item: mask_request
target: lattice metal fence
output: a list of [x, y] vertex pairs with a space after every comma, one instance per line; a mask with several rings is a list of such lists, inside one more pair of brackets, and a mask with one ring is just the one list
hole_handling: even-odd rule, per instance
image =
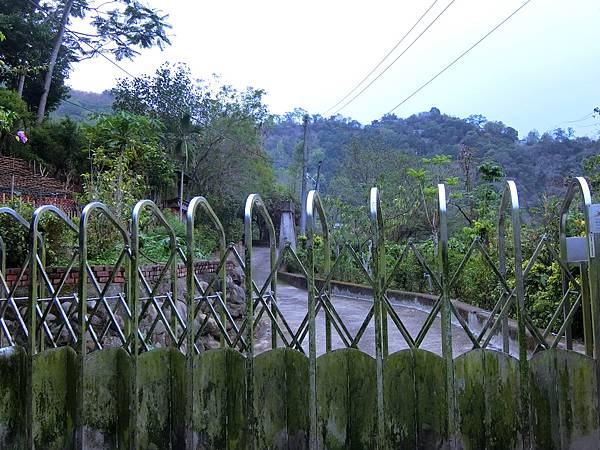
[[[264, 317], [271, 323], [271, 346], [287, 346], [304, 353], [306, 341], [318, 315], [324, 315], [325, 351], [332, 351], [332, 335], [346, 347], [359, 347], [369, 325], [374, 323], [383, 355], [388, 354], [388, 333], [400, 333], [408, 348], [419, 348], [439, 315], [446, 324], [452, 319], [459, 324], [474, 348], [487, 348], [498, 333], [503, 335], [503, 351], [510, 352], [508, 314], [514, 310], [520, 331], [518, 342], [528, 342], [529, 353], [562, 345], [572, 349], [571, 325], [576, 315], [582, 310], [585, 353], [593, 354], [592, 305], [598, 292], [593, 280], [597, 271], [594, 262], [595, 233], [589, 231], [591, 196], [585, 180], [578, 177], [569, 188], [560, 218], [561, 248], [556, 250], [546, 237], [542, 237], [534, 252], [526, 259], [521, 255], [519, 201], [515, 183], [508, 181], [501, 203], [498, 226], [498, 261], [494, 261], [478, 237], [474, 238], [455, 271], [451, 274], [447, 258], [448, 246], [445, 188], [439, 185], [439, 263], [433, 267], [414, 242], [407, 242], [397, 259], [387, 268], [383, 232], [383, 220], [377, 188], [371, 191], [370, 203], [372, 228], [370, 260], [365, 263], [358, 250], [349, 243], [342, 245], [333, 259], [328, 225], [317, 192], [311, 192], [309, 198], [308, 267], [304, 266], [289, 244], [278, 253], [274, 225], [259, 196], [249, 196], [245, 213], [245, 255], [240, 255], [235, 245], [227, 245], [223, 226], [206, 200], [200, 196], [191, 201], [187, 218], [187, 241], [182, 246], [158, 207], [150, 201], [139, 201], [133, 212], [131, 230], [127, 230], [102, 203], [94, 202], [84, 208], [78, 225], [55, 206], [44, 206], [37, 209], [30, 224], [13, 210], [1, 207], [0, 212], [30, 233], [29, 252], [17, 276], [10, 280], [6, 275], [6, 256], [9, 251], [1, 240], [2, 268], [0, 275], [0, 335], [5, 345], [26, 344], [32, 353], [63, 345], [79, 346], [83, 353], [104, 348], [110, 331], [110, 346], [120, 345], [130, 353], [151, 350], [157, 328], [167, 334], [170, 344], [186, 352], [189, 347], [200, 353], [199, 339], [206, 327], [214, 321], [221, 337], [221, 344], [251, 354], [255, 329]], [[411, 334], [388, 294], [395, 273], [411, 253], [439, 296], [417, 334]], [[466, 266], [476, 252], [492, 272], [500, 293], [488, 318], [479, 331], [471, 330], [467, 321], [450, 300], [450, 292], [460, 282]], [[563, 278], [563, 298], [544, 329], [538, 329], [527, 314], [523, 289], [531, 270], [544, 250], [559, 265]], [[338, 265], [348, 259], [352, 260], [373, 291], [373, 303], [354, 334], [333, 303], [331, 285]], [[293, 330], [278, 306], [277, 274], [287, 257], [293, 259], [307, 281], [309, 306], [299, 327]], [[102, 215], [122, 239], [116, 262], [100, 281], [87, 259], [89, 224]], [[169, 240], [169, 258], [153, 281], [147, 279], [140, 265], [140, 221], [144, 215], [151, 216], [164, 228]], [[194, 224], [199, 213], [204, 213], [218, 233], [220, 259], [216, 277], [205, 285], [194, 271]], [[78, 240], [59, 279], [55, 277], [45, 261], [46, 245], [38, 224], [48, 215], [54, 215]], [[247, 281], [245, 319], [239, 324], [234, 320], [227, 303], [225, 264], [229, 260], [235, 261], [245, 273]], [[270, 274], [260, 285], [253, 279], [252, 256], [253, 216], [260, 215], [268, 230], [270, 241]], [[566, 220], [569, 208], [577, 192], [581, 194], [586, 212], [587, 237], [566, 237]], [[313, 240], [317, 232], [323, 237], [321, 279], [315, 279]], [[184, 294], [178, 291], [176, 271], [179, 264], [186, 266], [188, 275]], [[514, 263], [507, 274], [506, 232], [510, 224]], [[77, 289], [65, 292], [73, 271], [80, 274]], [[568, 252], [575, 244], [579, 246], [579, 259], [569, 260]], [[571, 269], [573, 261], [580, 268], [577, 278]], [[27, 295], [19, 288], [25, 281], [28, 285]], [[190, 309], [177, 307], [183, 301]]]
[[[383, 362], [389, 352], [389, 333], [399, 333], [409, 349], [420, 349], [438, 317], [441, 323], [441, 353], [448, 367], [453, 367], [452, 322], [456, 321], [474, 349], [489, 348], [494, 336], [502, 334], [502, 352], [511, 353], [509, 313], [514, 310], [521, 385], [527, 385], [527, 355], [560, 345], [573, 350], [571, 326], [575, 316], [581, 313], [584, 333], [583, 352], [597, 358], [600, 345], [600, 273], [596, 256], [600, 249], [600, 225], [587, 183], [579, 177], [569, 187], [560, 216], [560, 249], [556, 250], [544, 236], [531, 255], [522, 256], [520, 209], [517, 187], [511, 180], [506, 183], [499, 209], [497, 262], [477, 237], [473, 240], [457, 268], [451, 272], [448, 256], [447, 194], [444, 185], [438, 185], [438, 208], [437, 265], [431, 265], [415, 243], [408, 242], [392, 265], [387, 264], [383, 215], [377, 188], [371, 188], [369, 203], [371, 225], [370, 258], [366, 263], [350, 243], [343, 246], [333, 259], [329, 228], [318, 192], [310, 191], [307, 201], [307, 260], [304, 266], [289, 244], [278, 253], [275, 228], [260, 195], [253, 194], [246, 201], [244, 223], [244, 254], [226, 240], [224, 229], [208, 202], [201, 196], [190, 201], [186, 219], [187, 239], [182, 244], [157, 205], [144, 199], [134, 207], [129, 230], [102, 203], [94, 202], [84, 208], [77, 224], [54, 205], [37, 208], [30, 223], [10, 208], [0, 208], [0, 215], [5, 215], [29, 233], [28, 255], [13, 281], [7, 278], [6, 257], [11, 250], [1, 240], [2, 264], [0, 275], [0, 338], [3, 346], [24, 345], [31, 357], [44, 349], [67, 345], [75, 348], [84, 366], [88, 353], [115, 345], [124, 349], [134, 358], [154, 347], [158, 330], [167, 336], [168, 343], [190, 357], [203, 351], [201, 336], [208, 325], [217, 327], [221, 346], [233, 348], [247, 356], [247, 375], [251, 381], [257, 328], [265, 319], [270, 325], [270, 347], [286, 346], [309, 355], [309, 405], [311, 421], [311, 440], [316, 434], [316, 392], [317, 316], [323, 317], [326, 352], [332, 351], [334, 336], [346, 347], [360, 348], [368, 326], [374, 326], [378, 384], [377, 401], [380, 427], [383, 427]], [[403, 316], [390, 299], [389, 293], [394, 274], [411, 253], [439, 295], [417, 333], [410, 333]], [[478, 252], [493, 274], [500, 292], [492, 310], [480, 330], [474, 332], [451, 298], [452, 289], [459, 283], [470, 260]], [[537, 328], [527, 313], [525, 285], [543, 250], [561, 267], [563, 296], [544, 330]], [[350, 258], [360, 270], [372, 291], [372, 305], [354, 332], [335, 305], [332, 285], [336, 269], [344, 258]], [[288, 257], [300, 267], [307, 286], [304, 318], [294, 330], [278, 303], [278, 270]], [[116, 263], [100, 278], [88, 260], [89, 226], [100, 217], [121, 236]], [[195, 272], [195, 224], [202, 213], [217, 231], [220, 257], [216, 275], [205, 284]], [[46, 216], [54, 216], [78, 241], [67, 257], [68, 263], [57, 279], [46, 263], [46, 244], [39, 224]], [[168, 259], [152, 281], [142, 271], [143, 252], [139, 241], [144, 218], [150, 217], [164, 229], [169, 241]], [[261, 217], [269, 236], [270, 273], [263, 282], [257, 282], [252, 268], [254, 218]], [[245, 309], [242, 321], [234, 319], [228, 299], [226, 264], [233, 259], [245, 274]], [[569, 209], [578, 193], [584, 205], [585, 237], [567, 237], [566, 228]], [[177, 272], [180, 265], [187, 269], [185, 289], [178, 285]], [[316, 252], [322, 250], [321, 279], [315, 278]], [[68, 291], [68, 281], [75, 270], [78, 274], [76, 289]], [[315, 246], [316, 235], [321, 235], [323, 245], [318, 251]], [[512, 256], [508, 257], [507, 240], [512, 243]], [[579, 276], [572, 275], [572, 265], [579, 267]], [[27, 281], [26, 296], [18, 287]], [[252, 383], [248, 383], [248, 398], [252, 399]], [[523, 404], [527, 405], [527, 390], [523, 390]], [[454, 402], [449, 388], [449, 409]], [[557, 321], [563, 320], [555, 333]]]

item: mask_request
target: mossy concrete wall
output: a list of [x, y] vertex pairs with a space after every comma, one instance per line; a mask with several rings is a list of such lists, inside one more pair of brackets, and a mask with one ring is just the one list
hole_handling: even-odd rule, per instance
[[[254, 408], [246, 408], [246, 359], [232, 349], [213, 350], [194, 356], [188, 367], [184, 355], [173, 349], [153, 350], [138, 357], [137, 386], [133, 359], [123, 349], [106, 349], [87, 355], [84, 366], [83, 416], [76, 421], [75, 387], [79, 372], [75, 351], [66, 347], [47, 351], [34, 356], [32, 370], [33, 437], [36, 450], [74, 448], [76, 425], [81, 423], [84, 449], [130, 449], [136, 442], [139, 449], [185, 449], [188, 441], [193, 449], [307, 449], [309, 444], [309, 419], [308, 357], [292, 349], [275, 349], [254, 358]], [[522, 448], [524, 440], [519, 415], [520, 403], [519, 362], [508, 355], [490, 350], [473, 350], [454, 360], [456, 431], [449, 430], [445, 363], [438, 355], [422, 350], [402, 350], [384, 359], [383, 374], [385, 447], [390, 448], [430, 448], [503, 449]], [[596, 361], [585, 356], [564, 350], [545, 350], [529, 360], [530, 422], [531, 447], [542, 449], [600, 449]], [[373, 358], [355, 349], [342, 349], [320, 356], [317, 360], [317, 440], [320, 449], [357, 449], [376, 448], [378, 444], [376, 363]], [[0, 449], [23, 449], [28, 426], [25, 418], [29, 359], [21, 348], [0, 351]], [[186, 416], [187, 394], [191, 381], [191, 416]], [[248, 413], [255, 410], [254, 422], [250, 423]]]
[[25, 349], [19, 347], [10, 347], [0, 350], [0, 449], [19, 449], [24, 447], [25, 443], [24, 438], [26, 430], [26, 408], [25, 397], [26, 387], [24, 382], [26, 378], [26, 365], [27, 361]]

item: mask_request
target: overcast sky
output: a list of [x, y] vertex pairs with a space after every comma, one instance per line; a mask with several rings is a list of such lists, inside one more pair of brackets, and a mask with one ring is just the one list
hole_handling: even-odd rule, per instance
[[[122, 61], [122, 66], [135, 75], [153, 72], [163, 61], [187, 63], [196, 77], [207, 78], [213, 73], [219, 73], [224, 81], [239, 88], [251, 86], [267, 90], [266, 101], [273, 113], [282, 113], [301, 106], [312, 114], [322, 114], [348, 93], [400, 39], [434, 0], [362, 0], [246, 1], [222, 0], [145, 0], [170, 16], [172, 45], [164, 51], [146, 50], [133, 61]], [[542, 132], [560, 126], [564, 128], [571, 126], [581, 135], [596, 135], [600, 129], [600, 118], [589, 117], [579, 121], [600, 104], [600, 0], [532, 0], [526, 7], [444, 74], [394, 112], [401, 118], [437, 106], [442, 112], [462, 117], [479, 113], [491, 120], [500, 120], [518, 130], [522, 137], [533, 128]], [[340, 113], [366, 124], [381, 117], [479, 39], [525, 1], [521, 0], [455, 0], [437, 22], [375, 83]], [[69, 83], [75, 89], [99, 92], [110, 87], [124, 74], [105, 60], [99, 58], [75, 64]], [[390, 58], [390, 63], [452, 0], [439, 0], [432, 10]]]

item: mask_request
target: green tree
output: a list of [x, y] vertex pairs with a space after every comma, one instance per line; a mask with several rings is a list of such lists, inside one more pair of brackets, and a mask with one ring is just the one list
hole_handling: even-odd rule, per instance
[[0, 89], [0, 153], [6, 153], [11, 151], [16, 145], [15, 137], [17, 132], [26, 128], [30, 120], [30, 114], [26, 104], [18, 95], [14, 90]]
[[85, 137], [82, 126], [67, 117], [57, 121], [50, 120], [37, 127], [32, 128], [29, 137], [29, 149], [31, 156], [45, 163], [52, 171], [51, 175], [62, 179], [67, 187], [80, 184], [80, 174], [89, 171], [89, 155], [84, 151]]
[[[167, 17], [136, 0], [118, 0], [106, 2], [99, 0], [57, 0], [42, 3], [34, 0], [15, 2], [11, 0], [0, 0], [0, 26], [11, 32], [6, 33], [8, 40], [2, 46], [2, 59], [12, 67], [44, 65], [43, 76], [38, 82], [34, 92], [39, 93], [36, 104], [36, 122], [40, 124], [45, 116], [49, 100], [53, 101], [53, 95], [59, 99], [65, 96], [64, 80], [70, 69], [71, 64], [102, 54], [112, 54], [117, 60], [134, 58], [141, 49], [157, 46], [161, 48], [170, 43], [166, 32], [169, 27], [166, 21]], [[94, 31], [84, 32], [69, 28], [73, 19], [83, 20]], [[17, 77], [13, 74], [7, 78], [14, 83], [20, 84], [23, 79], [21, 74]], [[53, 83], [58, 89], [52, 90]]]
[[600, 188], [600, 154], [596, 154], [588, 157], [583, 160], [582, 164], [584, 172], [590, 183], [593, 191], [598, 191]]
[[[263, 127], [270, 117], [263, 101], [264, 90], [249, 88], [241, 92], [228, 85], [221, 85], [217, 77], [208, 82], [194, 80], [187, 66], [181, 64], [171, 65], [163, 64], [153, 76], [147, 75], [131, 80], [121, 80], [112, 92], [115, 98], [113, 107], [117, 110], [146, 115], [158, 120], [166, 126], [162, 141], [174, 161], [178, 160], [186, 180], [185, 192], [209, 198], [217, 211], [221, 213], [225, 223], [231, 222], [238, 216], [240, 206], [247, 195], [253, 191], [268, 196], [274, 190], [275, 179], [271, 165], [263, 149]], [[171, 193], [178, 198], [178, 184], [173, 179]]]
[[86, 126], [86, 141], [91, 158], [91, 172], [83, 175], [86, 197], [86, 201], [99, 200], [110, 205], [118, 216], [125, 218], [129, 216], [130, 209], [136, 201], [148, 195], [155, 195], [173, 180], [173, 167], [160, 143], [163, 127], [157, 120], [122, 112], [107, 116], [102, 116], [95, 124]]

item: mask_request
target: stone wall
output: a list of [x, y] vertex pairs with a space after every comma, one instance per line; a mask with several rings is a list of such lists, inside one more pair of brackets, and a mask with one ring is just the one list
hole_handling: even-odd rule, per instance
[[[204, 260], [195, 262], [195, 274], [207, 274], [214, 273], [218, 270], [219, 260]], [[95, 265], [91, 267], [96, 279], [100, 283], [106, 283], [114, 270], [114, 266], [106, 265]], [[141, 270], [145, 278], [149, 282], [157, 281], [164, 266], [163, 264], [154, 264], [143, 266]], [[50, 280], [55, 284], [64, 277], [67, 267], [48, 267], [46, 272]], [[18, 280], [22, 268], [8, 268], [4, 274], [8, 285], [12, 287]], [[67, 276], [66, 285], [77, 285], [79, 281], [79, 268], [73, 267]], [[124, 268], [121, 268], [114, 276], [113, 283], [118, 284], [123, 284], [125, 280]], [[29, 286], [29, 270], [26, 270], [20, 279], [17, 287], [21, 288]], [[177, 267], [177, 277], [181, 279], [186, 277], [187, 271], [187, 267], [180, 263]], [[234, 261], [227, 261], [226, 266], [227, 271], [233, 270], [235, 266]]]

